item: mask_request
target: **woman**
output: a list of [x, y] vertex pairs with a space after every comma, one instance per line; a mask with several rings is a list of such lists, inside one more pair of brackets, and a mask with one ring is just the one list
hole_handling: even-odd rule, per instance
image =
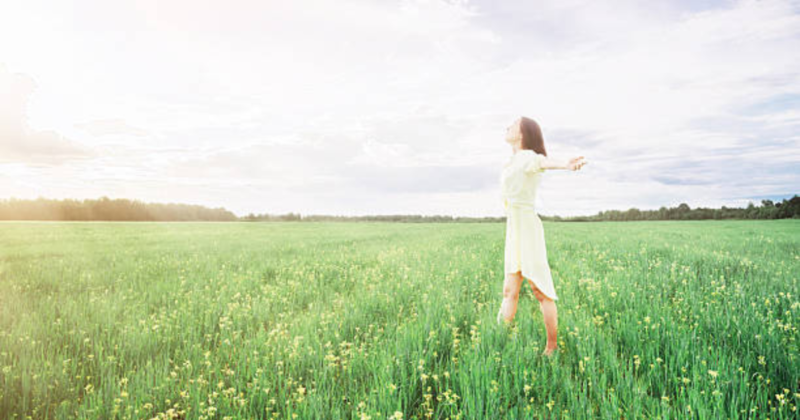
[[570, 159], [566, 161], [547, 157], [541, 130], [536, 121], [522, 116], [507, 129], [506, 142], [512, 146], [513, 155], [503, 167], [501, 183], [506, 215], [505, 262], [505, 280], [503, 290], [503, 299], [497, 319], [502, 324], [511, 322], [515, 316], [520, 289], [524, 278], [528, 279], [534, 294], [540, 305], [547, 333], [547, 343], [542, 355], [549, 356], [557, 349], [557, 311], [555, 302], [558, 298], [556, 294], [548, 263], [542, 222], [535, 211], [534, 204], [541, 176], [545, 170], [560, 169], [578, 170], [587, 163], [582, 156]]

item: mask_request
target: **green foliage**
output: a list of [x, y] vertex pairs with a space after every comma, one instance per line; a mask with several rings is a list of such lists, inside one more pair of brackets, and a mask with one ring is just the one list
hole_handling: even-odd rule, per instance
[[296, 223], [0, 223], [0, 418], [204, 419], [293, 418], [301, 419], [702, 418], [796, 418], [800, 389], [800, 307], [797, 268], [800, 257], [800, 221], [777, 221], [544, 223], [549, 259], [558, 293], [558, 348], [554, 360], [540, 357], [546, 341], [541, 313], [528, 285], [523, 285], [517, 316], [509, 330], [494, 321], [502, 298], [504, 224]]
[[46, 199], [41, 197], [35, 200], [7, 199], [0, 200], [0, 220], [52, 220], [75, 221], [229, 221], [237, 221], [237, 216], [223, 208], [211, 209], [203, 206], [171, 203], [166, 204], [158, 203], [145, 203], [135, 200], [102, 198], [95, 200], [88, 199], [83, 201], [70, 199], [60, 200]]
[[720, 209], [706, 208], [702, 207], [691, 209], [688, 204], [682, 203], [675, 207], [662, 207], [657, 210], [641, 210], [634, 208], [625, 211], [615, 210], [602, 211], [593, 216], [561, 217], [554, 217], [542, 216], [542, 220], [575, 221], [623, 221], [646, 220], [691, 220], [754, 219], [773, 219], [800, 218], [800, 196], [795, 195], [790, 199], [785, 199], [781, 202], [776, 204], [769, 200], [762, 200], [761, 206], [755, 206], [751, 201], [746, 208], [730, 208], [723, 205]]
[[[211, 209], [197, 205], [148, 203], [132, 200], [101, 198], [97, 200], [55, 200], [40, 198], [36, 200], [0, 199], [0, 220], [64, 220], [149, 221], [257, 221], [281, 222], [290, 221], [317, 222], [337, 221], [342, 222], [407, 222], [411, 223], [476, 222], [496, 223], [505, 221], [505, 217], [466, 217], [443, 215], [428, 216], [408, 214], [351, 216], [329, 215], [304, 215], [292, 212], [284, 214], [249, 214], [240, 218], [224, 208]], [[597, 215], [568, 217], [540, 215], [542, 220], [561, 221], [619, 221], [642, 220], [696, 220], [719, 219], [771, 219], [800, 218], [800, 198], [796, 195], [777, 204], [769, 200], [762, 200], [762, 206], [756, 207], [751, 201], [747, 208], [729, 208], [724, 206], [720, 209], [702, 208], [691, 209], [685, 202], [673, 208], [662, 207], [658, 210], [641, 210], [634, 208], [625, 211], [615, 210], [601, 211]]]
[[447, 215], [434, 215], [430, 216], [418, 215], [406, 215], [402, 214], [392, 215], [341, 216], [333, 215], [308, 215], [302, 216], [298, 213], [290, 213], [283, 215], [277, 215], [263, 214], [255, 215], [251, 213], [241, 219], [247, 221], [293, 221], [316, 222], [392, 222], [425, 223], [432, 222], [436, 223], [449, 222], [497, 222], [504, 221], [504, 217], [455, 217]]

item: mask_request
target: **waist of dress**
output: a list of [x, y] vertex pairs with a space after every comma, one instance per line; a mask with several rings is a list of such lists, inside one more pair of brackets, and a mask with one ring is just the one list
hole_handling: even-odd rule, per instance
[[506, 201], [506, 209], [517, 208], [535, 210], [535, 206], [534, 203], [523, 201]]

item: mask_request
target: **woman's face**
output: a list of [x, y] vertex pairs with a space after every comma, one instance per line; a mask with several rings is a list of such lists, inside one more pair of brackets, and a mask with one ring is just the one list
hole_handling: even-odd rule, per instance
[[521, 118], [514, 121], [507, 129], [506, 137], [506, 141], [512, 145], [518, 142], [521, 142], [522, 139], [520, 123], [521, 123]]

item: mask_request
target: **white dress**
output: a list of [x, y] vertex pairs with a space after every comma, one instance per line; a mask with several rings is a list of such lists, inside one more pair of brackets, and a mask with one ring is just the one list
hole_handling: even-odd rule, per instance
[[554, 286], [548, 261], [542, 222], [535, 210], [535, 201], [538, 187], [544, 170], [540, 165], [545, 156], [528, 149], [522, 149], [515, 153], [504, 166], [501, 176], [501, 188], [506, 216], [506, 231], [504, 260], [505, 274], [521, 271], [524, 278], [529, 280], [545, 295], [553, 300], [558, 300]]

